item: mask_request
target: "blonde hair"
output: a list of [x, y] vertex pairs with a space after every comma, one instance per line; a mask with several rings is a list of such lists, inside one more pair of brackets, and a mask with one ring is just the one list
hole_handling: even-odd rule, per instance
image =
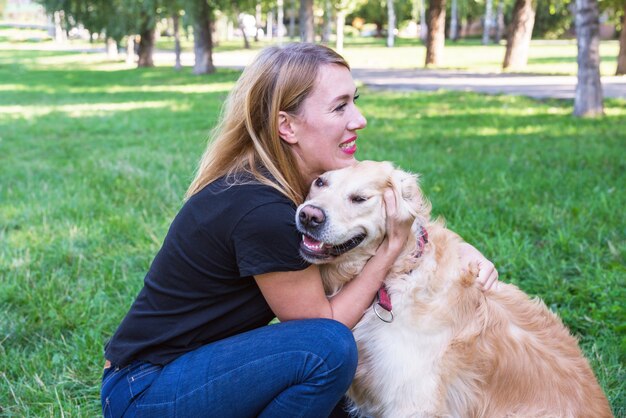
[[225, 102], [220, 120], [202, 157], [194, 179], [187, 190], [187, 199], [215, 180], [223, 176], [239, 173], [250, 173], [260, 182], [275, 188], [297, 204], [303, 201], [309, 185], [304, 183], [295, 158], [286, 143], [278, 135], [279, 110], [298, 116], [303, 102], [313, 90], [320, 65], [336, 64], [350, 69], [348, 63], [332, 49], [317, 44], [299, 43], [278, 47], [264, 48], [245, 69]]

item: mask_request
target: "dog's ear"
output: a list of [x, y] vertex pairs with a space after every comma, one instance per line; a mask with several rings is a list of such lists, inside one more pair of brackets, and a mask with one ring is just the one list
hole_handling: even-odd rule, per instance
[[410, 173], [398, 169], [394, 169], [391, 176], [391, 184], [396, 194], [396, 201], [398, 204], [398, 210], [403, 211], [403, 216], [415, 218], [417, 217], [428, 218], [430, 211], [430, 205], [426, 200], [422, 194], [419, 185], [419, 175]]

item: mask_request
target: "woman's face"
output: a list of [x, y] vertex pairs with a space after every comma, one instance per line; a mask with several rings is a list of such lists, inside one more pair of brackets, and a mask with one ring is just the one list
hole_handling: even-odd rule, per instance
[[315, 86], [312, 92], [302, 104], [299, 115], [292, 118], [291, 125], [293, 137], [290, 143], [298, 161], [301, 172], [306, 180], [310, 183], [323, 172], [349, 166], [356, 162], [355, 155], [357, 148], [357, 130], [364, 128], [366, 124], [366, 120], [355, 105], [355, 101], [357, 97], [356, 87], [349, 70], [341, 65], [324, 65], [319, 68]]

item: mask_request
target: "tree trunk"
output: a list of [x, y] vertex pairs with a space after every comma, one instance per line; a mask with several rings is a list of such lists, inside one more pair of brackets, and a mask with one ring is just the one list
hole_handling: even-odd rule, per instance
[[428, 33], [426, 43], [426, 55], [425, 66], [440, 64], [445, 42], [445, 22], [446, 0], [429, 0], [428, 21]]
[[257, 42], [259, 41], [259, 33], [261, 28], [262, 30], [262, 6], [260, 2], [257, 2], [255, 8], [255, 20], [256, 30], [254, 38], [254, 41]]
[[491, 27], [493, 20], [493, 0], [486, 0], [485, 12], [483, 24], [483, 29], [482, 44], [485, 45], [489, 44], [490, 38]]
[[528, 53], [535, 17], [535, 12], [532, 7], [532, 0], [516, 0], [514, 5], [512, 21], [510, 25], [509, 33], [507, 41], [507, 46], [503, 65], [503, 69], [522, 68], [526, 66], [528, 59]]
[[291, 0], [289, 14], [289, 31], [288, 35], [290, 39], [296, 38], [295, 37], [295, 27], [296, 5], [296, 0]]
[[281, 44], [283, 43], [284, 35], [284, 1], [282, 0], [277, 0], [277, 33], [278, 43]]
[[332, 8], [330, 0], [324, 0], [324, 17], [322, 34], [321, 39], [321, 43], [325, 45], [329, 44], [332, 31]]
[[182, 68], [181, 59], [181, 55], [180, 32], [180, 23], [179, 25], [180, 16], [178, 10], [177, 10], [172, 14], [174, 37], [175, 66], [174, 67], [177, 71]]
[[497, 9], [496, 20], [496, 27], [495, 40], [494, 38], [495, 43], [499, 44], [502, 38], [504, 27], [504, 0], [499, 0]]
[[299, 21], [300, 25], [300, 36], [302, 42], [307, 42], [311, 43], [315, 42], [314, 14], [313, 13], [313, 0], [300, 0], [300, 17]]
[[343, 9], [337, 11], [336, 34], [336, 49], [339, 53], [343, 52], [344, 42], [344, 32], [346, 13]]
[[242, 14], [240, 14], [238, 9], [236, 9], [237, 18], [239, 30], [241, 31], [242, 36], [244, 43], [244, 49], [250, 49], [250, 43], [248, 37], [246, 33]]
[[387, 47], [393, 47], [395, 42], [396, 17], [394, 9], [394, 0], [387, 0], [388, 21], [387, 42]]
[[622, 18], [621, 34], [619, 41], [619, 53], [617, 59], [617, 64], [616, 75], [626, 75], [626, 1], [624, 4], [624, 12]]
[[107, 37], [105, 42], [106, 46], [107, 55], [108, 59], [114, 60], [118, 58], [118, 46], [117, 41], [112, 38]]
[[426, 42], [428, 35], [428, 28], [426, 12], [425, 0], [419, 0], [420, 2], [420, 39], [425, 42]]
[[459, 36], [458, 35], [458, 0], [452, 0], [451, 5], [450, 27], [449, 32], [449, 39], [453, 41], [457, 41]]
[[600, 62], [599, 47], [600, 42], [599, 35], [599, 20], [598, 5], [596, 0], [576, 0], [576, 12], [575, 19], [578, 50], [578, 80], [576, 88], [574, 103], [574, 116], [599, 116], [603, 114], [603, 98], [599, 67]]
[[201, 0], [197, 2], [197, 9], [194, 17], [195, 21], [194, 26], [194, 53], [195, 55], [194, 74], [209, 74], [215, 72], [215, 68], [213, 64], [212, 57], [212, 11], [205, 0]]
[[128, 35], [127, 39], [126, 52], [126, 63], [130, 65], [134, 63], [135, 57], [135, 35]]
[[63, 11], [56, 11], [53, 13], [54, 27], [54, 36], [55, 42], [60, 43], [64, 43], [67, 39], [66, 32], [63, 27], [62, 24], [64, 13]]
[[271, 41], [273, 38], [273, 13], [272, 11], [268, 11], [266, 15], [266, 39]]
[[155, 27], [143, 27], [140, 33], [140, 38], [138, 54], [138, 67], [154, 67], [153, 54], [155, 38]]

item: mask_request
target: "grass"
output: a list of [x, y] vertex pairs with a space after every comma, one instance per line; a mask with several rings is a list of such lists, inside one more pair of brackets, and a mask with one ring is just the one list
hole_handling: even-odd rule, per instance
[[[127, 69], [90, 55], [8, 49], [0, 46], [0, 416], [99, 416], [98, 394], [103, 344], [114, 331], [142, 285], [142, 279], [178, 208], [220, 106], [239, 73], [223, 69], [208, 77], [193, 76], [188, 68], [178, 74], [169, 68]], [[607, 116], [600, 120], [573, 119], [571, 101], [539, 101], [516, 97], [443, 92], [421, 93], [383, 93], [364, 90], [359, 103], [370, 124], [360, 137], [360, 159], [391, 160], [406, 169], [422, 173], [423, 188], [432, 201], [435, 212], [446, 217], [448, 224], [495, 262], [503, 280], [517, 284], [529, 294], [541, 296], [577, 335], [618, 417], [626, 413], [626, 257], [626, 236], [622, 209], [626, 206], [626, 132], [626, 100], [605, 100]]]

